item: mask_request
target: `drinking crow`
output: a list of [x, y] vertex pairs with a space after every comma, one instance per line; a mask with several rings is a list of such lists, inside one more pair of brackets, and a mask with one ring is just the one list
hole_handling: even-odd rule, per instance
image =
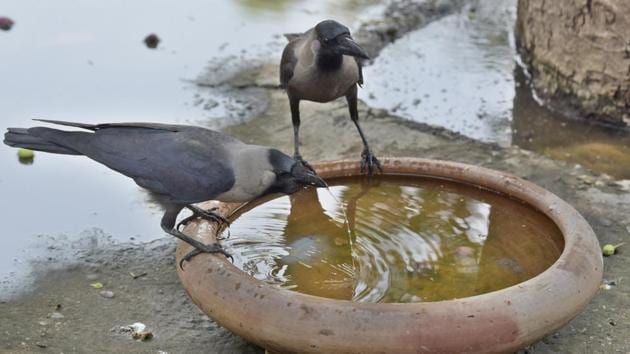
[[219, 222], [227, 222], [224, 218], [210, 210], [204, 210], [192, 204], [208, 200], [217, 200], [225, 202], [246, 202], [266, 194], [278, 192], [290, 194], [307, 185], [320, 187], [325, 186], [325, 182], [295, 160], [276, 149], [247, 144], [221, 133], [200, 127], [149, 123], [123, 123], [89, 124], [44, 120], [39, 121], [79, 128], [91, 131], [66, 131], [44, 127], [22, 128], [9, 128], [4, 137], [4, 143], [10, 146], [60, 154], [84, 155], [104, 165], [133, 179], [137, 184], [153, 193], [166, 209], [160, 224], [165, 232], [186, 242], [195, 248], [179, 264], [202, 252], [229, 255], [218, 243], [206, 245], [180, 232], [179, 225], [175, 225], [177, 216], [183, 208], [191, 209], [193, 217], [201, 217]]
[[363, 85], [362, 67], [359, 60], [369, 58], [365, 51], [353, 40], [347, 27], [333, 20], [326, 20], [319, 23], [313, 28], [302, 34], [286, 34], [289, 41], [283, 52], [280, 67], [280, 79], [281, 85], [287, 92], [290, 104], [294, 134], [294, 158], [310, 168], [308, 164], [302, 158], [299, 151], [299, 135], [300, 117], [299, 106], [300, 100], [306, 100], [318, 102], [328, 102], [345, 95], [347, 101], [351, 118], [358, 130], [364, 146], [361, 169], [371, 175], [376, 168], [381, 169], [380, 162], [373, 154], [358, 122], [357, 99], [357, 85]]

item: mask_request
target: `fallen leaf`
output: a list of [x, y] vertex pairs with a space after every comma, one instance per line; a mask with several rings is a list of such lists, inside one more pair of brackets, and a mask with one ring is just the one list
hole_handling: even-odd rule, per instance
[[95, 283], [91, 283], [90, 286], [96, 289], [100, 289], [103, 288], [103, 284], [100, 282], [93, 282]]

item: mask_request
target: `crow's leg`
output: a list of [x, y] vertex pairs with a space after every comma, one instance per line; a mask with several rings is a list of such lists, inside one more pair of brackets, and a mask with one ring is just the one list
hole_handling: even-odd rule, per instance
[[307, 162], [303, 159], [299, 151], [300, 142], [299, 141], [300, 114], [299, 108], [300, 100], [296, 98], [289, 94], [289, 99], [291, 111], [292, 121], [294, 133], [294, 159], [299, 162], [305, 167], [314, 172], [315, 172], [312, 166]]
[[362, 153], [361, 171], [362, 173], [366, 171], [369, 176], [373, 175], [373, 174], [377, 168], [382, 174], [382, 168], [380, 162], [373, 154], [370, 148], [358, 121], [357, 96], [357, 88], [355, 84], [346, 95], [346, 98], [348, 105], [351, 118], [357, 128], [363, 143], [364, 149]]
[[180, 261], [179, 265], [183, 270], [183, 262], [188, 261], [193, 257], [201, 253], [220, 253], [231, 259], [233, 257], [228, 253], [216, 242], [208, 245], [204, 244], [193, 238], [184, 234], [175, 228], [176, 219], [178, 214], [185, 205], [169, 205], [166, 209], [161, 221], [161, 226], [164, 231], [169, 234], [180, 239], [195, 248], [195, 249], [183, 257]]

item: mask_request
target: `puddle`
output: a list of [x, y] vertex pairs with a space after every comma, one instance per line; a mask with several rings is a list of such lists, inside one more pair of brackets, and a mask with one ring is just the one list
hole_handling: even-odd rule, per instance
[[383, 108], [404, 118], [443, 127], [481, 141], [497, 143], [503, 146], [515, 145], [544, 154], [552, 158], [580, 164], [597, 172], [606, 173], [618, 179], [630, 179], [630, 132], [569, 119], [538, 104], [520, 68], [515, 65], [516, 54], [513, 29], [516, 18], [516, 0], [485, 0], [473, 2], [458, 13], [446, 17], [407, 35], [383, 50], [371, 66], [365, 68], [366, 85], [359, 95], [371, 106]]
[[402, 117], [443, 127], [483, 141], [497, 142], [508, 146], [510, 142], [511, 109], [514, 97], [514, 50], [512, 28], [516, 17], [514, 0], [488, 0], [478, 2], [477, 7], [467, 6], [464, 10], [434, 22], [419, 30], [410, 33], [383, 50], [371, 66], [365, 69], [365, 88], [359, 92], [361, 96], [370, 106], [384, 108]]
[[618, 179], [630, 179], [630, 131], [617, 128], [603, 126], [566, 118], [543, 107], [534, 98], [527, 82], [526, 78], [521, 69], [517, 69], [515, 74], [516, 80], [516, 92], [514, 103], [512, 129], [513, 144], [526, 149], [535, 151], [558, 160], [563, 160], [582, 165], [591, 170], [607, 174]]
[[[32, 0], [3, 2], [2, 13], [10, 16], [16, 23], [11, 31], [0, 33], [0, 74], [3, 83], [0, 87], [2, 130], [10, 126], [33, 126], [32, 117], [85, 122], [140, 121], [198, 124], [213, 127], [234, 123], [243, 118], [240, 114], [255, 97], [233, 98], [220, 90], [202, 89], [192, 83], [213, 58], [233, 57], [246, 63], [248, 59], [279, 57], [284, 40], [281, 33], [301, 30], [327, 16], [352, 24], [375, 1], [363, 2], [353, 1], [340, 3], [332, 0], [310, 2], [298, 0], [270, 1], [241, 0], [213, 2], [195, 0], [173, 6], [165, 2], [116, 0], [100, 3], [60, 0], [45, 4]], [[159, 225], [161, 212], [145, 193], [129, 179], [85, 158], [36, 153], [33, 165], [20, 165], [15, 150], [3, 145], [0, 149], [0, 212], [6, 222], [0, 242], [0, 282], [15, 282], [29, 270], [29, 258], [47, 255], [46, 247], [33, 247], [38, 235], [79, 239], [84, 231], [97, 228], [117, 242], [137, 241], [142, 242], [165, 236]], [[150, 33], [155, 33], [162, 39], [157, 49], [147, 49], [142, 40]]]
[[368, 185], [356, 179], [332, 180], [331, 192], [346, 205], [352, 240], [348, 238], [341, 205], [324, 190], [305, 190], [288, 197], [280, 197], [246, 209], [232, 225], [230, 239], [222, 241], [234, 255], [236, 265], [255, 277], [289, 289], [313, 295], [364, 302], [408, 302], [435, 301], [466, 297], [501, 289], [524, 281], [544, 271], [559, 257], [563, 245], [562, 237], [555, 225], [542, 214], [521, 203], [487, 191], [442, 180], [401, 177], [386, 177], [377, 185]]

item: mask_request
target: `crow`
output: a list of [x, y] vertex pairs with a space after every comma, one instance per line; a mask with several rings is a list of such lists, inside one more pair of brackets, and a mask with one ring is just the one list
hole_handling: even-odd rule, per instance
[[[246, 202], [270, 193], [280, 193], [291, 194], [306, 186], [322, 187], [326, 185], [317, 175], [292, 158], [278, 150], [266, 147], [246, 144], [230, 136], [211, 130], [195, 126], [148, 123], [119, 123], [89, 124], [47, 120], [38, 121], [83, 129], [88, 131], [67, 131], [45, 127], [21, 128], [8, 128], [3, 140], [6, 145], [59, 154], [83, 155], [133, 179], [137, 184], [151, 192], [165, 209], [161, 222], [162, 230], [186, 242], [195, 248], [181, 260], [180, 265], [200, 253], [220, 253], [231, 257], [218, 243], [206, 245], [179, 231], [179, 226], [196, 216], [220, 222], [228, 223], [223, 217], [212, 210], [204, 210], [192, 204], [214, 199], [223, 202]], [[194, 214], [176, 225], [177, 216], [184, 207], [191, 210]]]
[[381, 163], [373, 154], [358, 121], [357, 98], [357, 85], [363, 85], [362, 65], [359, 59], [370, 59], [365, 51], [352, 39], [349, 29], [345, 26], [333, 20], [326, 20], [319, 23], [313, 28], [302, 34], [289, 34], [285, 35], [289, 41], [283, 52], [280, 65], [280, 79], [281, 87], [285, 89], [289, 99], [294, 131], [294, 158], [310, 169], [310, 165], [301, 157], [299, 150], [299, 136], [300, 116], [299, 105], [301, 100], [320, 102], [329, 102], [345, 95], [348, 104], [350, 117], [356, 126], [362, 140], [363, 146], [361, 170], [371, 175], [377, 169], [382, 172]]

